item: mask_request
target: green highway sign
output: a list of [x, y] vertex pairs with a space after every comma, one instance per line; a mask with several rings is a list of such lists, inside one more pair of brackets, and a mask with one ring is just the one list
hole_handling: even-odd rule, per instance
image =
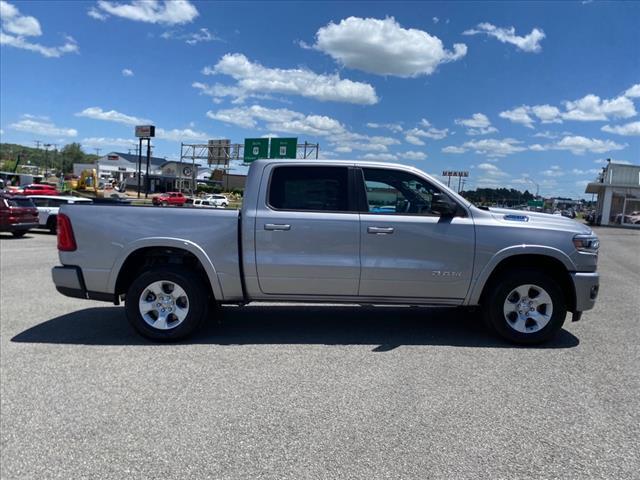
[[268, 158], [269, 148], [269, 138], [246, 138], [244, 145], [244, 152], [243, 159], [245, 163], [248, 163], [260, 159], [264, 159]]
[[295, 159], [297, 150], [297, 138], [271, 138], [270, 151], [269, 158], [274, 159], [282, 158], [287, 159]]

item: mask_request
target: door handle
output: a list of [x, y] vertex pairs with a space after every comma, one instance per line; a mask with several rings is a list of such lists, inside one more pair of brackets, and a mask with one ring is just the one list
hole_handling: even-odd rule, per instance
[[378, 227], [370, 226], [367, 228], [367, 232], [371, 234], [391, 234], [395, 231], [393, 227]]
[[291, 229], [291, 225], [287, 224], [265, 224], [263, 229], [270, 231], [287, 231]]

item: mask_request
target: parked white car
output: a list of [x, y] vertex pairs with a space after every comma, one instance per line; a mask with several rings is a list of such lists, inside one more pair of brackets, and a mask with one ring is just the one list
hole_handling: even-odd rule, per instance
[[37, 207], [40, 227], [48, 229], [52, 233], [56, 233], [57, 223], [57, 217], [60, 206], [69, 204], [92, 203], [92, 200], [80, 197], [44, 195], [32, 195], [27, 197], [30, 198]]
[[210, 194], [212, 195], [207, 195], [204, 199], [208, 201], [213, 205], [217, 207], [221, 207], [224, 208], [228, 207], [229, 203], [229, 202], [228, 198], [224, 195], [220, 194]]
[[195, 198], [190, 202], [193, 207], [200, 208], [218, 208], [214, 201], [212, 200]]

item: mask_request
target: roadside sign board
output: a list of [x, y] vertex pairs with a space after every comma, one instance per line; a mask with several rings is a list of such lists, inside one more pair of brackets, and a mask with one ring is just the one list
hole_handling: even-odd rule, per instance
[[155, 137], [155, 126], [153, 125], [140, 125], [135, 127], [135, 136], [139, 138], [148, 138]]
[[285, 159], [295, 159], [297, 150], [297, 138], [271, 138], [269, 158], [274, 159], [282, 158]]
[[246, 164], [247, 163], [260, 159], [264, 159], [268, 158], [269, 148], [269, 138], [250, 138], [246, 139], [245, 138], [243, 159]]
[[224, 164], [229, 159], [230, 153], [230, 147], [231, 143], [229, 139], [221, 139], [217, 140], [208, 140], [208, 164]]
[[464, 177], [468, 177], [470, 172], [466, 171], [443, 171], [442, 176]]

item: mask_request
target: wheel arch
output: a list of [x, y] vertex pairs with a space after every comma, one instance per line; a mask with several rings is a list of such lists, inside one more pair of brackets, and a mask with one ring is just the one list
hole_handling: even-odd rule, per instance
[[197, 244], [184, 240], [164, 238], [160, 239], [144, 239], [136, 242], [124, 251], [116, 261], [111, 271], [108, 287], [110, 291], [117, 295], [125, 293], [136, 274], [146, 269], [159, 264], [185, 264], [193, 267], [200, 271], [214, 298], [219, 301], [224, 298], [222, 288], [215, 268], [208, 256]]
[[574, 270], [573, 263], [564, 253], [550, 248], [541, 247], [533, 250], [527, 247], [526, 252], [509, 249], [510, 251], [494, 257], [481, 273], [469, 297], [468, 304], [473, 305], [481, 304], [483, 300], [497, 279], [506, 271], [521, 268], [533, 268], [549, 274], [559, 283], [565, 297], [567, 310], [571, 312], [575, 311], [576, 301], [575, 290], [570, 272]]

